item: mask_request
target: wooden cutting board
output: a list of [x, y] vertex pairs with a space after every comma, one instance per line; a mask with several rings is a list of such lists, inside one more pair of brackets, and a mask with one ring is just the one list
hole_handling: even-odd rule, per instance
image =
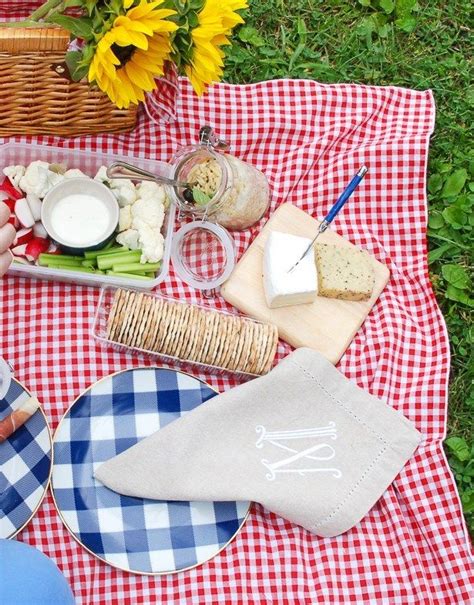
[[[277, 209], [248, 249], [241, 258], [227, 282], [221, 288], [221, 293], [225, 300], [243, 312], [256, 319], [272, 322], [277, 325], [280, 337], [294, 347], [307, 346], [318, 351], [334, 364], [338, 362], [367, 316], [389, 279], [389, 269], [373, 258], [375, 281], [372, 297], [367, 301], [348, 301], [319, 297], [313, 303], [273, 309], [268, 308], [265, 300], [262, 275], [263, 271], [263, 251], [269, 233], [273, 230], [309, 238], [313, 238], [316, 234], [319, 222], [295, 206], [287, 203], [282, 205]], [[334, 232], [328, 230], [319, 236], [318, 242], [344, 246], [354, 246], [350, 242]]]

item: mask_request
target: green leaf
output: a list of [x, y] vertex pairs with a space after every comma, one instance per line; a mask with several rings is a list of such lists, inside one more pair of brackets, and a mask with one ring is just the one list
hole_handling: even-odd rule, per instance
[[455, 196], [459, 194], [463, 188], [465, 183], [467, 179], [467, 172], [464, 168], [457, 170], [448, 176], [445, 182], [441, 195], [444, 198]]
[[445, 444], [457, 459], [461, 461], [466, 461], [470, 457], [470, 453], [469, 448], [466, 442], [463, 438], [453, 436], [445, 440]]
[[87, 65], [79, 64], [83, 61], [83, 56], [82, 52], [78, 51], [71, 51], [66, 53], [65, 57], [65, 61], [69, 71], [72, 80], [76, 81], [80, 81], [88, 72], [89, 66]]
[[444, 244], [440, 246], [439, 247], [432, 250], [428, 253], [428, 263], [431, 264], [436, 261], [440, 259], [446, 252], [452, 248], [452, 244]]
[[446, 298], [453, 301], [462, 303], [472, 308], [474, 307], [474, 299], [469, 297], [464, 290], [457, 288], [450, 284], [446, 291]]
[[453, 264], [447, 264], [442, 267], [441, 271], [444, 278], [448, 283], [460, 289], [466, 289], [469, 285], [469, 277], [465, 269], [459, 265]]
[[436, 193], [437, 191], [441, 190], [443, 182], [443, 177], [439, 174], [435, 173], [430, 176], [428, 180], [428, 191], [432, 194]]
[[194, 200], [197, 205], [203, 206], [207, 204], [212, 198], [212, 196], [202, 192], [199, 188], [195, 187], [192, 190]]
[[238, 36], [241, 41], [249, 44], [256, 47], [260, 47], [265, 46], [265, 40], [260, 36], [258, 32], [254, 27], [248, 26], [244, 26], [238, 31]]
[[402, 17], [402, 16], [411, 15], [412, 11], [415, 9], [417, 0], [396, 0], [395, 5], [395, 9], [397, 16]]
[[388, 24], [384, 24], [377, 29], [377, 33], [380, 38], [387, 38], [390, 28]]
[[461, 494], [461, 499], [463, 507], [464, 512], [466, 513], [470, 513], [474, 512], [474, 490], [467, 490], [467, 491]]
[[380, 0], [379, 3], [380, 7], [385, 13], [390, 14], [392, 13], [395, 7], [395, 5], [394, 0]]
[[445, 222], [443, 217], [441, 213], [437, 211], [432, 211], [429, 216], [428, 225], [430, 229], [434, 229], [435, 230], [439, 229], [444, 226]]
[[362, 6], [366, 7], [370, 7], [371, 5], [371, 0], [358, 0], [359, 4]]
[[54, 14], [47, 19], [47, 20], [58, 25], [71, 32], [72, 36], [87, 40], [93, 39], [94, 35], [91, 19], [86, 17], [76, 18], [59, 14]]
[[460, 229], [467, 223], [467, 218], [464, 212], [459, 207], [455, 205], [451, 205], [443, 210], [442, 215], [446, 222], [454, 228], [456, 229]]
[[415, 29], [416, 25], [416, 19], [412, 16], [404, 16], [395, 20], [395, 24], [397, 28], [406, 33], [411, 33]]
[[358, 36], [365, 37], [369, 38], [376, 29], [376, 25], [374, 21], [371, 16], [362, 18], [356, 27], [356, 33]]

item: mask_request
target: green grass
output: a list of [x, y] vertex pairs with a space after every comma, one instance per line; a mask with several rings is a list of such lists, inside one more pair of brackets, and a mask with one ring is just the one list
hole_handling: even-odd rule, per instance
[[392, 84], [418, 89], [432, 88], [437, 106], [436, 128], [430, 147], [428, 194], [430, 208], [429, 239], [431, 277], [439, 303], [446, 319], [450, 336], [452, 355], [448, 433], [445, 447], [459, 487], [469, 528], [474, 533], [474, 455], [473, 432], [474, 394], [474, 363], [472, 352], [474, 337], [472, 285], [474, 205], [474, 153], [472, 138], [474, 91], [469, 78], [470, 65], [468, 61], [472, 48], [468, 24], [472, 19], [469, 0], [432, 1], [396, 0], [287, 0], [251, 0], [245, 23], [237, 32], [234, 46], [229, 50], [225, 77], [227, 81], [242, 83], [282, 77], [312, 78], [325, 83], [348, 82], [383, 85]]

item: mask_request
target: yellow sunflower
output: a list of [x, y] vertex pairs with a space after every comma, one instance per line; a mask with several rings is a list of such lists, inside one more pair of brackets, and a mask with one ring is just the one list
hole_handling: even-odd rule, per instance
[[155, 88], [155, 77], [163, 76], [163, 66], [171, 51], [170, 33], [177, 29], [176, 24], [165, 19], [177, 13], [172, 10], [158, 8], [165, 0], [141, 0], [137, 6], [128, 10], [133, 3], [133, 0], [123, 0], [123, 7], [128, 11], [115, 19], [112, 27], [99, 41], [89, 68], [88, 78], [90, 82], [95, 81], [100, 89], [108, 95], [112, 102], [120, 108], [128, 108], [131, 103], [137, 104], [145, 98], [144, 93]]
[[204, 6], [198, 14], [198, 24], [193, 30], [191, 34], [193, 46], [190, 64], [185, 67], [185, 71], [191, 82], [196, 93], [200, 95], [206, 91], [208, 85], [221, 79], [223, 72], [223, 59], [225, 55], [220, 47], [230, 43], [228, 37], [236, 25], [244, 22], [242, 18], [236, 11], [248, 7], [247, 0], [205, 0]]

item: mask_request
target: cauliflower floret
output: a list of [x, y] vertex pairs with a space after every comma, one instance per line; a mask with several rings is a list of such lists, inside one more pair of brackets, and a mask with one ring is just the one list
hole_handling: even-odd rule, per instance
[[138, 231], [138, 246], [142, 253], [140, 261], [142, 263], [150, 262], [153, 263], [159, 262], [163, 258], [164, 248], [164, 239], [160, 231], [146, 223], [140, 219], [135, 219], [134, 224]]
[[36, 195], [41, 198], [45, 196], [51, 188], [64, 179], [64, 175], [50, 171], [48, 163], [39, 160], [33, 162], [27, 167], [24, 175], [20, 180], [20, 188], [26, 193], [31, 193]]
[[24, 176], [26, 168], [21, 165], [11, 165], [3, 169], [3, 174], [8, 177], [10, 181], [14, 187], [18, 188], [20, 183], [21, 178]]
[[118, 234], [116, 240], [119, 244], [127, 247], [132, 250], [136, 250], [141, 249], [138, 242], [139, 234], [136, 229], [128, 229]]
[[64, 174], [64, 178], [68, 179], [69, 178], [90, 178], [79, 169], [68, 169]]
[[159, 185], [153, 181], [142, 181], [137, 187], [137, 197], [143, 199], [153, 199], [160, 203], [165, 204], [165, 190], [163, 186]]
[[107, 184], [110, 180], [107, 175], [107, 166], [103, 165], [99, 169], [94, 177], [94, 180], [97, 180], [103, 182], [107, 182]]
[[119, 231], [121, 232], [131, 228], [132, 226], [132, 205], [128, 205], [120, 209], [119, 218]]
[[118, 202], [120, 207], [124, 207], [134, 202], [137, 198], [135, 186], [131, 180], [127, 179], [109, 179], [107, 176], [107, 166], [101, 166], [93, 179], [100, 181], [109, 186], [111, 190]]
[[153, 198], [147, 198], [145, 199], [139, 199], [132, 205], [131, 212], [134, 224], [137, 219], [141, 220], [148, 225], [159, 230], [163, 224], [164, 218], [164, 207]]
[[[125, 180], [117, 180], [119, 179], [110, 181], [111, 189], [117, 200], [120, 207], [123, 207], [134, 203], [137, 198], [135, 187], [131, 181]], [[119, 185], [115, 185], [115, 183], [119, 183]]]

